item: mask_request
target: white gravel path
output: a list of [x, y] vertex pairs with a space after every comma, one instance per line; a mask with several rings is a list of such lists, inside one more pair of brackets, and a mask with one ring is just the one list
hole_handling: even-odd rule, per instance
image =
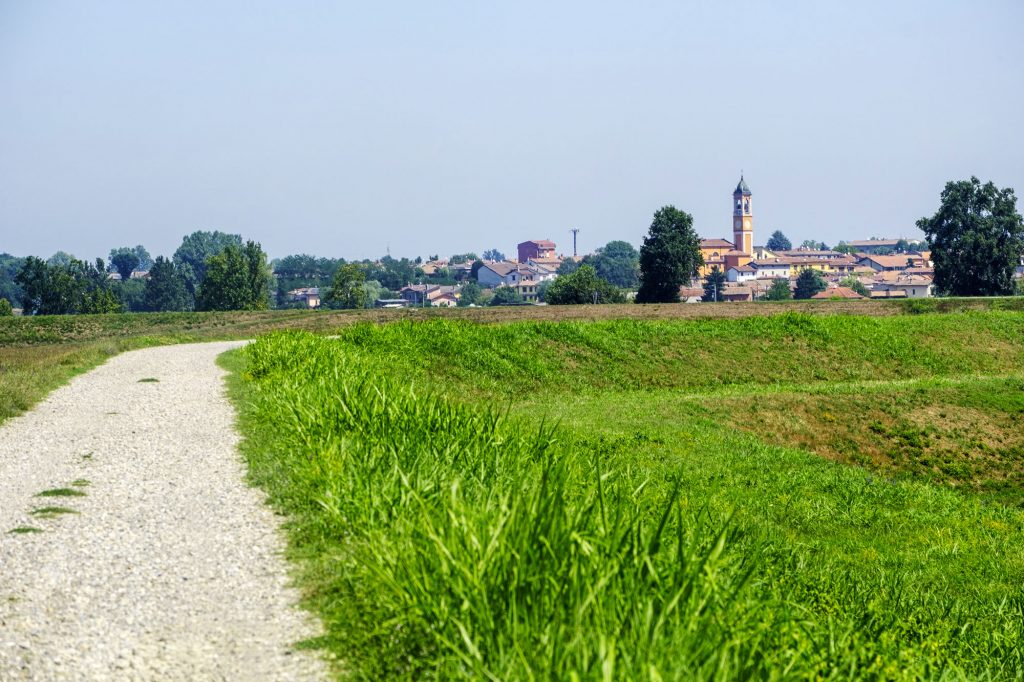
[[[238, 343], [213, 343], [161, 347], [125, 353], [58, 390], [33, 410], [0, 426], [0, 680], [302, 680], [326, 678], [326, 665], [312, 653], [292, 649], [295, 642], [320, 633], [319, 626], [296, 606], [297, 594], [289, 585], [276, 516], [265, 506], [262, 493], [246, 486], [233, 423], [234, 413], [224, 396], [223, 371], [215, 365], [215, 357]], [[78, 512], [45, 519], [28, 513], [47, 504], [69, 507]], [[76, 480], [86, 497], [36, 497], [42, 490], [74, 487]], [[40, 527], [44, 533], [9, 533], [22, 526]]]

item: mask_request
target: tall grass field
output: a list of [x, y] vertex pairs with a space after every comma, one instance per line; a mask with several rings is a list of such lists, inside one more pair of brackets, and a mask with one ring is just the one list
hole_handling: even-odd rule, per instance
[[1024, 313], [1008, 311], [924, 313], [892, 317], [816, 316], [796, 312], [746, 319], [541, 321], [488, 324], [446, 319], [346, 326], [332, 339], [300, 331], [274, 332], [227, 357], [252, 479], [287, 518], [290, 551], [307, 604], [325, 623], [325, 636], [308, 644], [333, 653], [339, 677], [360, 679], [621, 680], [767, 679], [1020, 679], [1024, 676], [1024, 508], [1020, 492], [1024, 403]]

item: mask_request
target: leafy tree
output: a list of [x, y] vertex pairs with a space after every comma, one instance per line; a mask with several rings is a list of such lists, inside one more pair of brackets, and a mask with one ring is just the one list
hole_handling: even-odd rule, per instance
[[129, 312], [140, 312], [148, 310], [145, 303], [145, 281], [140, 279], [129, 279], [113, 283], [113, 289], [122, 305], [122, 310]]
[[482, 259], [486, 261], [504, 261], [506, 258], [504, 254], [500, 251], [496, 249], [489, 249], [484, 251], [482, 255]]
[[791, 300], [793, 296], [788, 279], [780, 278], [773, 279], [771, 286], [764, 296], [765, 300], [774, 301]]
[[556, 305], [606, 303], [624, 303], [625, 298], [621, 290], [598, 276], [594, 267], [590, 265], [582, 265], [573, 273], [559, 277], [548, 286], [544, 293], [544, 302]]
[[205, 264], [205, 275], [197, 288], [196, 310], [260, 310], [268, 308], [270, 276], [266, 256], [259, 243], [248, 241], [243, 247], [228, 245], [219, 253], [208, 258]]
[[472, 281], [467, 283], [462, 287], [459, 300], [457, 306], [464, 307], [478, 303], [481, 296], [481, 287], [475, 282]]
[[1017, 279], [1015, 285], [1015, 296], [1024, 296], [1024, 279]]
[[149, 270], [149, 278], [145, 281], [144, 304], [146, 309], [155, 312], [187, 311], [190, 306], [190, 301], [184, 280], [178, 272], [173, 260], [158, 256]]
[[477, 280], [479, 269], [484, 266], [484, 262], [481, 260], [477, 260], [472, 263], [470, 274], [473, 281]]
[[866, 286], [857, 278], [853, 276], [848, 276], [839, 281], [839, 286], [846, 287], [865, 297], [870, 297], [870, 293]]
[[810, 240], [804, 240], [801, 244], [801, 248], [813, 250], [829, 250], [828, 245], [823, 242], [819, 242], [812, 239]]
[[386, 288], [392, 290], [398, 290], [422, 276], [423, 271], [407, 258], [397, 259], [390, 256], [386, 256], [375, 262], [364, 262], [363, 265], [367, 279], [374, 279], [378, 281]]
[[582, 263], [590, 265], [595, 269], [597, 276], [618, 287], [627, 288], [635, 288], [639, 281], [639, 252], [628, 242], [619, 240], [610, 242], [605, 246], [597, 249], [595, 253], [584, 257]]
[[134, 253], [139, 259], [138, 269], [145, 271], [148, 271], [152, 266], [153, 260], [147, 249], [141, 245], [136, 245], [133, 249]]
[[365, 270], [357, 264], [347, 264], [339, 267], [335, 274], [329, 291], [324, 300], [331, 306], [346, 309], [364, 308], [367, 302], [365, 284], [367, 278]]
[[776, 230], [771, 235], [766, 244], [766, 248], [771, 251], [787, 251], [792, 249], [792, 245], [789, 239], [780, 231]]
[[523, 302], [522, 296], [512, 287], [502, 286], [495, 289], [493, 295], [489, 300], [488, 305], [495, 306], [519, 304]]
[[66, 314], [109, 313], [122, 311], [121, 304], [112, 290], [102, 259], [97, 259], [94, 265], [73, 258], [65, 264], [51, 265], [35, 257], [28, 257], [15, 279], [23, 290], [22, 301], [23, 313], [27, 315], [40, 314]]
[[452, 265], [476, 261], [481, 259], [474, 253], [470, 252], [470, 253], [452, 255], [449, 260], [449, 264]]
[[847, 254], [852, 254], [856, 253], [856, 249], [848, 244], [844, 241], [840, 241], [834, 248], [835, 251], [840, 253]]
[[120, 275], [122, 281], [125, 282], [129, 280], [132, 272], [136, 270], [139, 266], [141, 261], [137, 252], [133, 249], [126, 247], [121, 247], [116, 249], [111, 249], [109, 256], [110, 267]]
[[25, 262], [24, 258], [16, 257], [3, 252], [0, 256], [0, 298], [4, 298], [10, 301], [21, 301], [22, 293], [20, 286], [15, 281], [18, 272]]
[[177, 271], [185, 282], [186, 288], [190, 296], [195, 298], [200, 284], [205, 278], [208, 261], [212, 256], [219, 255], [227, 246], [242, 247], [242, 239], [240, 235], [218, 232], [197, 231], [185, 237], [173, 256]]
[[803, 268], [796, 281], [796, 285], [794, 294], [794, 298], [799, 299], [808, 299], [812, 297], [816, 294], [826, 289], [827, 285], [824, 279], [819, 271], [813, 268]]
[[720, 270], [718, 266], [714, 266], [704, 279], [704, 291], [702, 299], [703, 302], [717, 302], [722, 301], [722, 294], [725, 287], [726, 279], [725, 273]]
[[6, 317], [13, 316], [13, 308], [11, 303], [8, 299], [4, 298], [0, 298], [0, 317]]
[[367, 280], [362, 284], [363, 292], [364, 307], [369, 308], [373, 307], [376, 300], [384, 298], [390, 298], [390, 292], [383, 288], [380, 282], [376, 280]]
[[560, 264], [556, 271], [556, 272], [559, 277], [574, 273], [580, 266], [582, 261], [578, 261], [572, 258], [565, 258]]
[[47, 265], [54, 266], [66, 266], [70, 265], [72, 261], [77, 260], [73, 255], [61, 250], [53, 254], [46, 262]]
[[679, 302], [679, 288], [694, 278], [704, 261], [698, 245], [700, 241], [692, 225], [692, 216], [669, 205], [655, 212], [648, 234], [640, 251], [640, 287], [636, 297], [637, 303]]
[[1012, 188], [998, 189], [991, 181], [983, 185], [973, 175], [969, 181], [947, 182], [941, 196], [941, 206], [933, 217], [920, 219], [916, 224], [926, 235], [931, 247], [931, 258], [935, 267], [935, 285], [943, 293], [956, 296], [981, 296], [1006, 295], [1014, 292], [1013, 273], [1024, 251], [1024, 222], [1016, 209], [1016, 199]]

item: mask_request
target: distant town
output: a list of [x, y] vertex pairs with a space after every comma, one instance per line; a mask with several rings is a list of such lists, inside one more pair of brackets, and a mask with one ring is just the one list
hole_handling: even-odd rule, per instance
[[[259, 244], [222, 232], [196, 232], [186, 236], [172, 257], [152, 259], [144, 246], [112, 248], [108, 261], [85, 262], [61, 251], [46, 260], [0, 254], [0, 314], [50, 314], [287, 308], [385, 308], [675, 301], [697, 304], [796, 299], [921, 299], [936, 296], [934, 253], [926, 241], [881, 236], [840, 242], [833, 247], [809, 239], [796, 246], [778, 229], [761, 244], [756, 243], [753, 193], [742, 175], [732, 194], [732, 234], [724, 236], [696, 236], [690, 216], [670, 206], [658, 211], [678, 222], [676, 239], [687, 239], [689, 255], [675, 275], [660, 273], [647, 276], [675, 283], [654, 298], [642, 298], [642, 251], [627, 241], [613, 241], [582, 256], [575, 247], [579, 229], [566, 230], [573, 236], [570, 248], [560, 248], [551, 238], [522, 240], [511, 257], [495, 249], [453, 255], [354, 261], [299, 254], [268, 261]], [[1012, 278], [996, 286], [999, 292], [1023, 292], [1024, 258], [1011, 258]], [[983, 189], [974, 177], [964, 185]], [[969, 279], [976, 264], [964, 263]]]

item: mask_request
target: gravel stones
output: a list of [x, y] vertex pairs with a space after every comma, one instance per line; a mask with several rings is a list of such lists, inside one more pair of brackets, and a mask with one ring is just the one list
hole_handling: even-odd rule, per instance
[[[223, 374], [214, 358], [239, 343], [212, 343], [158, 347], [123, 354], [58, 390], [35, 409], [0, 426], [0, 680], [305, 680], [326, 678], [326, 665], [309, 651], [295, 651], [294, 643], [321, 633], [318, 624], [295, 605], [299, 595], [290, 587], [277, 520], [259, 491], [246, 487], [233, 424], [234, 414], [224, 395]], [[85, 496], [36, 497], [42, 491], [63, 488], [85, 492]], [[78, 513], [31, 514], [32, 510], [57, 505]], [[9, 532], [17, 528], [38, 528], [44, 532]]]

